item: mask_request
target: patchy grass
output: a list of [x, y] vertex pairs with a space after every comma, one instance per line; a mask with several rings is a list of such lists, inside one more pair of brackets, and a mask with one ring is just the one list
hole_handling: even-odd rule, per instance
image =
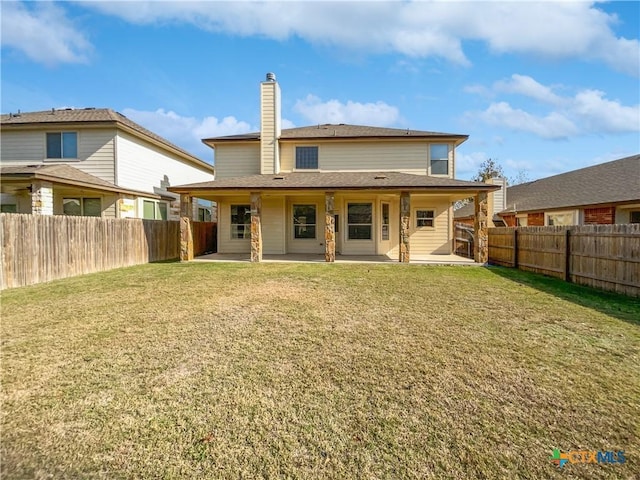
[[[405, 266], [401, 265], [235, 264], [150, 264], [2, 292], [2, 478], [365, 478], [638, 478], [640, 474], [640, 358], [639, 301], [505, 269]], [[627, 462], [621, 465], [567, 464], [560, 472], [548, 459], [554, 449], [625, 450]]]

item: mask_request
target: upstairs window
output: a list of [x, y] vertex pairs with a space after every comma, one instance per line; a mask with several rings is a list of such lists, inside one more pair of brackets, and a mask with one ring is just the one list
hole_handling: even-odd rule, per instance
[[296, 169], [305, 169], [318, 170], [318, 146], [297, 146], [296, 149]]
[[77, 132], [53, 132], [46, 134], [46, 151], [48, 159], [74, 159], [78, 158], [77, 137]]
[[449, 175], [449, 145], [445, 144], [430, 144], [430, 171], [431, 175]]

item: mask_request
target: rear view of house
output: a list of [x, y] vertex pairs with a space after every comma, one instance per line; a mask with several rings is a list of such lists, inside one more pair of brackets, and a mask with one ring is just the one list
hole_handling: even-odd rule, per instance
[[[213, 180], [214, 167], [113, 110], [88, 108], [90, 109], [66, 109], [1, 115], [0, 175], [2, 180], [0, 203], [3, 212], [97, 216], [121, 218], [177, 219], [179, 215], [179, 197], [166, 188], [173, 184]], [[199, 219], [196, 202], [192, 218]]]
[[218, 205], [218, 253], [251, 253], [252, 260], [259, 261], [263, 253], [274, 254], [300, 253], [309, 254], [325, 254], [326, 261], [333, 261], [336, 254], [353, 255], [384, 255], [404, 261], [424, 255], [451, 254], [453, 250], [453, 201], [480, 195], [483, 202], [487, 192], [498, 188], [487, 184], [455, 180], [456, 148], [467, 139], [466, 135], [413, 130], [339, 124], [328, 124], [286, 129], [281, 129], [280, 108], [280, 87], [272, 73], [260, 85], [261, 131], [254, 133], [204, 139], [205, 143], [215, 150], [216, 180], [169, 187], [170, 191], [182, 194], [185, 204], [197, 197], [215, 201]]

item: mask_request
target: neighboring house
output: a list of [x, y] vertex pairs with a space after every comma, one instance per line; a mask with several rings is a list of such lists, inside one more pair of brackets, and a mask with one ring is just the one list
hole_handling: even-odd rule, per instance
[[273, 74], [268, 74], [266, 81], [261, 83], [261, 132], [205, 139], [204, 143], [215, 149], [216, 181], [170, 187], [170, 191], [182, 194], [187, 204], [192, 196], [215, 201], [218, 206], [218, 253], [251, 253], [253, 261], [259, 261], [262, 254], [323, 254], [331, 262], [336, 253], [347, 255], [385, 255], [409, 261], [409, 250], [413, 258], [434, 254], [451, 254], [453, 250], [453, 201], [496, 189], [490, 185], [455, 179], [455, 148], [467, 139], [467, 135], [349, 125], [318, 125], [280, 130], [280, 89]]
[[[166, 189], [172, 184], [213, 180], [215, 171], [212, 166], [137, 124], [118, 112], [108, 109], [66, 109], [1, 115], [0, 173], [1, 189], [0, 203], [2, 212], [80, 215], [122, 218], [179, 219], [179, 197]], [[197, 202], [192, 217], [198, 219]]]
[[[507, 188], [503, 207], [495, 212], [494, 221], [497, 225], [518, 226], [535, 226], [640, 223], [640, 154], [526, 183]], [[468, 223], [473, 221], [473, 205], [471, 204], [455, 211], [455, 220]]]

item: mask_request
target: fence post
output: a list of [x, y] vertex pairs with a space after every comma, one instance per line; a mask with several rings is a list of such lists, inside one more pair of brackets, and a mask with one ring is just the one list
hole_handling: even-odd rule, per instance
[[518, 227], [514, 227], [513, 238], [513, 268], [518, 268]]
[[571, 282], [570, 259], [571, 255], [570, 242], [570, 229], [567, 229], [565, 233], [565, 278], [564, 278], [566, 282]]

